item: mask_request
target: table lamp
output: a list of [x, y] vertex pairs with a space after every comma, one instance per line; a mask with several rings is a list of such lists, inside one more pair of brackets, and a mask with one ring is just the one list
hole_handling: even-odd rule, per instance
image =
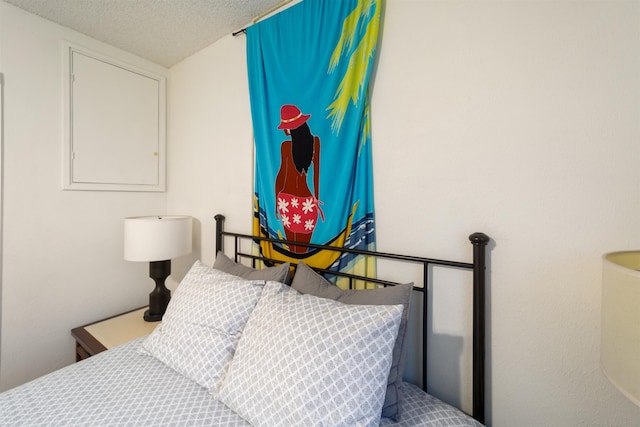
[[602, 298], [601, 363], [604, 374], [624, 395], [640, 407], [640, 251], [627, 251], [610, 253], [603, 256]]
[[171, 273], [171, 259], [189, 254], [192, 249], [192, 218], [187, 216], [166, 215], [168, 216], [148, 216], [125, 218], [124, 223], [124, 259], [130, 261], [149, 262], [149, 275], [155, 282], [155, 288], [149, 295], [149, 308], [144, 314], [144, 320], [151, 322], [161, 320], [169, 302], [171, 293], [165, 286], [165, 280]]

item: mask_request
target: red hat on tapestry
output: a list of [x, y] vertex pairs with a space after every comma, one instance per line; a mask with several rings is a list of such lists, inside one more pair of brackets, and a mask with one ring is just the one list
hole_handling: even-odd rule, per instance
[[302, 125], [310, 118], [310, 114], [308, 115], [303, 114], [296, 105], [290, 105], [286, 104], [281, 107], [281, 121], [278, 129], [282, 130], [287, 129], [295, 129]]

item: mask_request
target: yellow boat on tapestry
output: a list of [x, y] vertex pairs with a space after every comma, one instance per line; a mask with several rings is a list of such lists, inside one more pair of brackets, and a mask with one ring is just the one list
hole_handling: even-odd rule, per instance
[[[274, 261], [283, 263], [288, 262], [294, 265], [302, 262], [312, 267], [325, 270], [331, 270], [335, 266], [339, 264], [340, 252], [327, 249], [316, 249], [312, 247], [303, 253], [297, 253], [289, 250], [289, 246], [285, 244], [280, 245], [266, 240], [257, 241], [256, 250], [264, 257]], [[366, 277], [374, 277], [376, 268], [375, 259], [361, 256], [357, 257], [353, 256], [350, 262], [343, 262], [343, 267], [340, 271], [347, 274], [362, 275], [370, 274]], [[344, 248], [352, 233], [353, 216], [358, 206], [357, 202], [353, 207], [345, 229], [328, 242], [322, 245], [340, 248]], [[259, 206], [255, 197], [254, 200], [253, 235], [263, 238], [274, 238], [260, 224]], [[362, 289], [372, 287], [360, 282], [352, 282], [346, 277], [336, 276], [333, 280], [338, 287], [345, 288]], [[279, 231], [276, 238], [280, 240], [285, 239]]]

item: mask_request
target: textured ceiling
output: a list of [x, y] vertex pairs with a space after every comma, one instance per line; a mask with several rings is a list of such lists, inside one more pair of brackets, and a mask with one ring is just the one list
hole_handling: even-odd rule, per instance
[[282, 2], [282, 0], [3, 0], [7, 3], [14, 5], [27, 11], [164, 66], [169, 67], [234, 31], [250, 23], [252, 19]]

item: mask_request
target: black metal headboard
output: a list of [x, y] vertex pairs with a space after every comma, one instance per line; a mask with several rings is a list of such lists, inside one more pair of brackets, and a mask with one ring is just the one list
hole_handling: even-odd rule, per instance
[[[225, 231], [224, 226], [225, 217], [219, 214], [215, 216], [216, 224], [216, 253], [224, 250], [224, 237], [233, 238], [234, 247], [233, 252], [235, 262], [241, 262], [241, 258], [251, 260], [253, 267], [259, 260], [269, 265], [281, 263], [281, 261], [242, 251], [241, 241], [267, 242], [298, 245], [316, 249], [322, 249], [340, 252], [371, 256], [377, 259], [386, 259], [409, 262], [422, 265], [423, 275], [423, 287], [414, 287], [415, 291], [421, 292], [423, 296], [422, 331], [422, 387], [426, 392], [427, 376], [427, 319], [429, 271], [431, 266], [437, 266], [471, 270], [473, 275], [473, 342], [472, 357], [473, 361], [472, 410], [472, 417], [484, 424], [485, 414], [485, 294], [486, 270], [486, 247], [490, 239], [485, 233], [473, 233], [468, 237], [473, 247], [473, 259], [471, 263], [369, 251], [302, 243], [279, 239], [275, 239]], [[331, 275], [348, 278], [349, 282], [358, 281], [367, 282], [385, 286], [393, 286], [401, 283], [352, 274], [326, 270], [316, 269], [319, 273], [330, 273]]]

